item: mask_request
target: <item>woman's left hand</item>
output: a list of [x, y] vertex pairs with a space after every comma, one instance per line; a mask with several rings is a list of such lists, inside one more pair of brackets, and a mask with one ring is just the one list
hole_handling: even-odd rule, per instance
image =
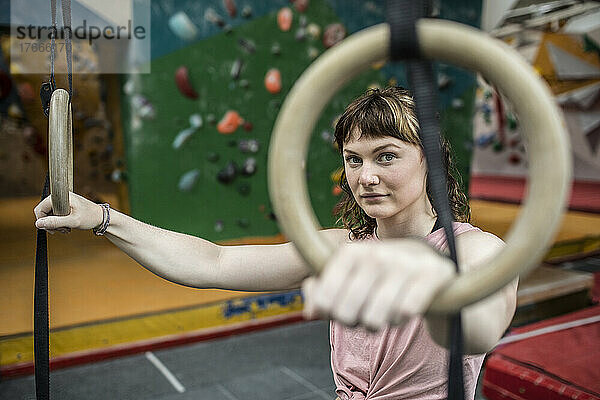
[[424, 314], [437, 292], [447, 284], [455, 274], [455, 268], [452, 262], [421, 240], [415, 239], [396, 239], [379, 242], [364, 242], [347, 244], [334, 253], [320, 276], [306, 279], [303, 284], [304, 301], [304, 315], [309, 318], [322, 317], [330, 317], [350, 326], [361, 324], [374, 331], [388, 325], [401, 325], [414, 316]]

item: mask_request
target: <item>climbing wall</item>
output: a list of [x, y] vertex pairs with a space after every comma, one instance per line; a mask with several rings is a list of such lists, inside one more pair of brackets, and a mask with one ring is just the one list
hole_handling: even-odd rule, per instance
[[[573, 160], [574, 183], [570, 201], [571, 209], [600, 212], [600, 12], [597, 7], [586, 13], [580, 12], [573, 17], [558, 19], [556, 24], [547, 24], [538, 29], [516, 29], [516, 33], [504, 36], [504, 40], [509, 43], [524, 57], [547, 84], [562, 110], [570, 140]], [[512, 105], [489, 83], [480, 78], [476, 98], [476, 112], [474, 120], [474, 139], [475, 149], [473, 157], [472, 172], [475, 185], [472, 189], [473, 195], [490, 199], [520, 201], [524, 193], [524, 181], [528, 173], [528, 162], [526, 143], [520, 131], [518, 110], [514, 110]], [[546, 19], [551, 20], [552, 14]]]
[[[339, 1], [280, 1], [267, 3], [222, 1], [152, 3], [153, 32], [152, 39], [153, 60], [150, 74], [131, 75], [124, 79], [122, 87], [127, 174], [132, 214], [146, 222], [216, 240], [254, 236], [271, 237], [279, 232], [268, 197], [266, 172], [268, 145], [272, 128], [282, 103], [294, 82], [316, 57], [350, 33], [384, 20], [383, 2]], [[349, 102], [370, 87], [382, 87], [392, 84], [407, 85], [402, 65], [375, 66], [354, 80], [333, 98], [314, 130], [307, 162], [307, 178], [313, 207], [323, 227], [336, 223], [331, 211], [342, 193], [337, 184], [342, 161], [332, 143], [334, 122]], [[457, 151], [461, 174], [468, 172], [471, 142], [470, 122], [475, 84], [472, 74], [444, 65], [438, 65], [442, 123]], [[466, 1], [438, 10], [438, 15], [478, 25], [480, 12], [477, 2]]]

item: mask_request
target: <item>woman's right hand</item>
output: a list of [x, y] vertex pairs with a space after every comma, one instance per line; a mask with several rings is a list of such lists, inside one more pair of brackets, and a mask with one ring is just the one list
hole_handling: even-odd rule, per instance
[[52, 209], [51, 196], [48, 196], [39, 203], [34, 209], [36, 220], [35, 224], [37, 228], [46, 230], [51, 233], [58, 231], [64, 233], [68, 233], [72, 228], [86, 230], [98, 227], [103, 221], [103, 211], [101, 206], [83, 197], [72, 192], [69, 192], [70, 210], [70, 214], [66, 216], [56, 216], [52, 215]]

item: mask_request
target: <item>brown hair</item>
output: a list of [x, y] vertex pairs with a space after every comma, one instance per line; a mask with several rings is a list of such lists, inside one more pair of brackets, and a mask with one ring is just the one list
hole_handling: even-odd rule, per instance
[[[346, 109], [337, 122], [335, 129], [335, 138], [339, 151], [343, 153], [343, 146], [351, 137], [354, 132], [359, 132], [359, 137], [374, 138], [391, 136], [412, 144], [422, 146], [419, 136], [419, 125], [414, 108], [414, 102], [409, 91], [400, 87], [389, 87], [383, 90], [377, 89], [371, 89], [348, 105]], [[374, 235], [377, 224], [375, 219], [368, 216], [357, 203], [353, 196], [344, 171], [341, 176], [340, 185], [343, 191], [343, 196], [334, 209], [334, 213], [338, 218], [337, 222], [350, 231], [350, 239], [362, 239]], [[467, 198], [462, 189], [460, 176], [457, 172], [452, 159], [450, 146], [446, 138], [440, 135], [441, 146], [447, 173], [447, 186], [451, 210], [456, 221], [465, 222], [470, 221], [470, 209]], [[428, 182], [426, 188], [429, 200], [433, 205]]]

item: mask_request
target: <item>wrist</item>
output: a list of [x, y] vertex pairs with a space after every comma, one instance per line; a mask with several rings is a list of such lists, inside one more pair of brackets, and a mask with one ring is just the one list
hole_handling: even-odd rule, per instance
[[104, 235], [110, 223], [110, 207], [108, 203], [102, 203], [104, 204], [99, 204], [100, 207], [102, 212], [102, 220], [100, 224], [93, 228], [93, 230], [94, 234], [100, 236]]

